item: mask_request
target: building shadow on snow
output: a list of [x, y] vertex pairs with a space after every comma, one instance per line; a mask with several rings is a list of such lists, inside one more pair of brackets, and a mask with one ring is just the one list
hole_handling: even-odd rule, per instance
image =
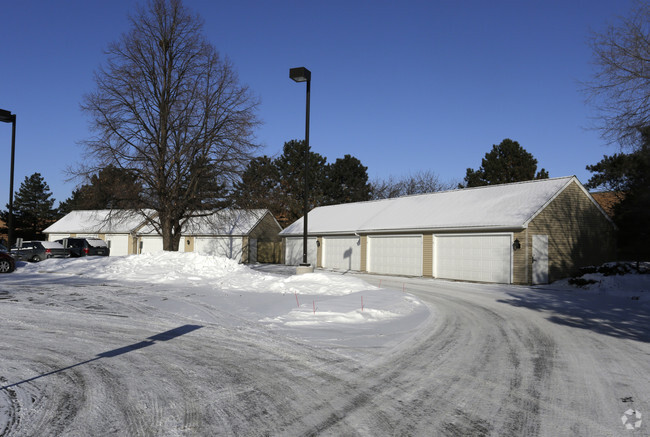
[[547, 313], [547, 319], [554, 323], [575, 328], [589, 330], [600, 334], [645, 342], [650, 342], [650, 308], [641, 301], [617, 296], [611, 296], [578, 290], [574, 291], [543, 289], [534, 289], [530, 292], [522, 293], [512, 292], [506, 293], [511, 297], [499, 301], [513, 306], [526, 308], [536, 311]]
[[201, 328], [201, 325], [185, 325], [154, 335], [140, 342], [97, 354], [95, 357], [79, 363], [59, 369], [54, 370], [22, 381], [5, 385], [0, 388], [0, 390], [6, 390], [19, 385], [37, 380], [41, 378], [55, 374], [105, 358], [112, 358], [150, 346], [154, 345], [159, 341], [167, 341], [189, 333]]

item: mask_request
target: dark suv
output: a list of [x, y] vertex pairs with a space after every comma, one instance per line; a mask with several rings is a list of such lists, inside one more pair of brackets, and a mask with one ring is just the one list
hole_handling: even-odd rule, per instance
[[33, 262], [37, 262], [49, 258], [66, 258], [70, 256], [69, 251], [65, 249], [62, 245], [57, 242], [43, 241], [24, 241], [19, 245], [17, 244], [12, 246], [11, 254], [18, 260], [25, 260]]
[[70, 257], [96, 256], [109, 256], [110, 252], [110, 249], [104, 240], [97, 238], [83, 238], [71, 237], [65, 239], [57, 240], [57, 242], [61, 243], [65, 248], [70, 250]]

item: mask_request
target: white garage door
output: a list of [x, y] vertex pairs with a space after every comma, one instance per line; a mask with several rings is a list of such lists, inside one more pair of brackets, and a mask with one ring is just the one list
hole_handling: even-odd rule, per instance
[[422, 276], [422, 258], [423, 254], [422, 235], [409, 235], [407, 236], [376, 236], [368, 237], [368, 271], [373, 273], [392, 274], [414, 276]]
[[151, 253], [158, 252], [163, 250], [163, 240], [161, 236], [143, 236], [140, 240], [140, 249], [139, 253], [143, 254], [146, 253]]
[[433, 269], [435, 277], [448, 279], [500, 283], [511, 283], [511, 234], [491, 234], [489, 235], [439, 235], [435, 237], [434, 246]]
[[[287, 237], [285, 240], [285, 265], [300, 265], [303, 260], [303, 237]], [[317, 239], [314, 237], [308, 237], [307, 248], [307, 262], [313, 266], [316, 266], [317, 260]]]
[[129, 244], [128, 246], [129, 236], [127, 235], [106, 235], [105, 240], [110, 248], [110, 256], [121, 256], [129, 254]]
[[196, 237], [194, 244], [194, 251], [201, 254], [226, 257], [237, 261], [241, 261], [242, 249], [242, 237]]
[[323, 267], [333, 269], [350, 270], [359, 271], [361, 262], [360, 245], [360, 237], [323, 237]]

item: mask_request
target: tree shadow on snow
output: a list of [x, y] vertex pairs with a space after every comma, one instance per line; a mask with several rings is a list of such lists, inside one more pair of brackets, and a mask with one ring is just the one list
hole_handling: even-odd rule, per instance
[[551, 322], [576, 328], [590, 330], [594, 332], [615, 337], [646, 342], [650, 342], [650, 308], [641, 301], [617, 296], [610, 296], [578, 290], [573, 291], [542, 289], [535, 289], [525, 293], [508, 292], [510, 298], [500, 300], [500, 302], [541, 312], [547, 313], [547, 319]]
[[97, 354], [94, 358], [68, 366], [64, 368], [54, 370], [25, 380], [0, 387], [0, 390], [4, 390], [48, 376], [58, 373], [105, 358], [112, 358], [156, 344], [157, 341], [167, 341], [186, 334], [201, 328], [201, 325], [185, 325], [154, 335], [140, 342]]

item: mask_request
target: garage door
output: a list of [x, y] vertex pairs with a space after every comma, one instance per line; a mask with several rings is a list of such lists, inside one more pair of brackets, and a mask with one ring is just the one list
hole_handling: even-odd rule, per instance
[[409, 235], [407, 236], [376, 236], [368, 237], [368, 271], [373, 273], [392, 274], [414, 276], [422, 276], [422, 258], [423, 254], [422, 235]]
[[360, 247], [360, 237], [323, 237], [323, 267], [334, 269], [359, 271], [361, 262]]
[[242, 249], [242, 237], [196, 237], [194, 243], [194, 251], [201, 254], [226, 257], [237, 261], [241, 261]]
[[435, 277], [448, 279], [500, 283], [511, 283], [511, 234], [491, 234], [489, 235], [440, 235], [435, 237], [434, 244], [433, 270]]
[[[303, 237], [287, 237], [285, 240], [285, 265], [298, 265], [302, 263], [303, 259]], [[317, 246], [315, 237], [309, 237], [307, 245], [307, 262], [313, 266], [316, 266], [317, 260]]]
[[161, 236], [143, 236], [140, 240], [140, 249], [139, 253], [151, 253], [158, 252], [163, 250], [163, 240]]
[[110, 246], [110, 256], [114, 256], [129, 255], [129, 239], [128, 235], [106, 235], [105, 238], [106, 243]]

